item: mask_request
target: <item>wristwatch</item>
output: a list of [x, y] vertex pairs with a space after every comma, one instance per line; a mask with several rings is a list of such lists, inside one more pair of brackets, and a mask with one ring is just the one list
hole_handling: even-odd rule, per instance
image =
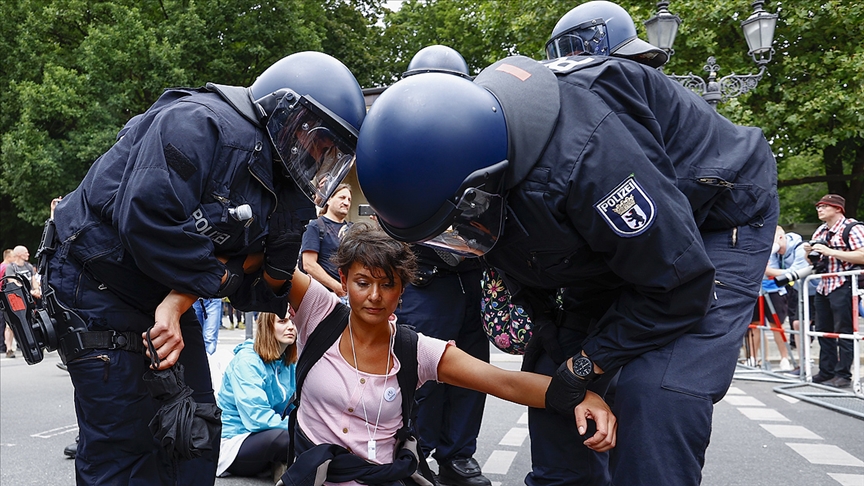
[[576, 377], [584, 381], [589, 382], [593, 381], [598, 376], [594, 371], [594, 364], [591, 359], [581, 354], [581, 352], [573, 357], [573, 371]]

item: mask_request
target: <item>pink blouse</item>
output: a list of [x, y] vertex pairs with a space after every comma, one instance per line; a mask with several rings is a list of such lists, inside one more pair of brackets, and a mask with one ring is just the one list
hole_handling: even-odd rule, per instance
[[[298, 411], [298, 423], [309, 439], [315, 444], [328, 443], [341, 445], [356, 455], [376, 463], [392, 463], [395, 445], [395, 434], [402, 424], [401, 410], [402, 400], [397, 378], [400, 365], [391, 348], [391, 358], [394, 364], [388, 375], [364, 373], [355, 369], [339, 352], [339, 339], [310, 370], [303, 385], [302, 404]], [[302, 353], [305, 344], [316, 327], [334, 308], [340, 299], [313, 278], [294, 319], [298, 332], [297, 342], [298, 352]], [[437, 366], [446, 348], [451, 343], [418, 334], [418, 387], [428, 380], [437, 380]], [[366, 452], [370, 438], [376, 441], [375, 459], [371, 460]]]

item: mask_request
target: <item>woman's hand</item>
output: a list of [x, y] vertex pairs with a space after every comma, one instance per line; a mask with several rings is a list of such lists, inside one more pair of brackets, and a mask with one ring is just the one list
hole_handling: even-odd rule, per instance
[[601, 397], [595, 393], [589, 390], [586, 394], [585, 398], [574, 410], [577, 428], [580, 434], [584, 434], [587, 429], [587, 420], [591, 419], [595, 421], [597, 430], [593, 436], [585, 440], [583, 444], [589, 448], [597, 452], [604, 452], [610, 450], [616, 445], [617, 427], [617, 419], [611, 411], [609, 407]]

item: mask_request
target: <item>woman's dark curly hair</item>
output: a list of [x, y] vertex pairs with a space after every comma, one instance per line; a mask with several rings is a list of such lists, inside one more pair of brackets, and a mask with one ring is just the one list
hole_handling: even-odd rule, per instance
[[395, 274], [399, 276], [403, 288], [414, 280], [417, 269], [416, 258], [408, 245], [393, 239], [378, 227], [365, 222], [359, 222], [352, 225], [344, 235], [337, 251], [330, 261], [346, 275], [354, 262], [359, 262], [366, 268], [383, 270], [388, 279], [393, 282]]

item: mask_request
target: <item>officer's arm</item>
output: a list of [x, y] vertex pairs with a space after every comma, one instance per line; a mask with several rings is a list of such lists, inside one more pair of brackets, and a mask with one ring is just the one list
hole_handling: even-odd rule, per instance
[[[693, 210], [688, 200], [678, 188], [674, 168], [660, 147], [650, 150], [651, 142], [642, 137], [638, 141], [616, 116], [608, 116], [599, 126], [583, 155], [583, 161], [570, 176], [571, 192], [567, 202], [567, 210], [570, 220], [598, 258], [602, 258], [613, 272], [624, 281], [619, 298], [604, 314], [583, 346], [585, 352], [602, 370], [611, 371], [644, 353], [664, 346], [686, 332], [705, 315], [713, 298], [715, 271], [702, 243], [702, 239], [693, 217]], [[646, 153], [653, 153], [659, 160], [649, 159]], [[624, 220], [625, 212], [632, 219]]]
[[[438, 380], [444, 383], [474, 390], [493, 395], [502, 399], [536, 408], [546, 408], [546, 391], [552, 378], [548, 376], [527, 372], [505, 370], [473, 357], [453, 345], [448, 345], [438, 365]], [[597, 432], [583, 442], [588, 447], [601, 453], [615, 446], [617, 429], [617, 419], [600, 396], [588, 391], [584, 400], [572, 409], [578, 430], [583, 434], [587, 429], [587, 419], [595, 420], [597, 427]]]
[[207, 297], [215, 295], [225, 274], [226, 267], [214, 256], [214, 245], [210, 238], [198, 231], [207, 223], [192, 216], [200, 207], [212, 166], [219, 156], [220, 136], [217, 124], [205, 108], [189, 103], [178, 103], [175, 107], [167, 109], [155, 119], [149, 129], [136, 143], [137, 150], [130, 155], [133, 159], [118, 189], [112, 221], [118, 231], [125, 250], [138, 262], [140, 269], [154, 279], [181, 292]]

